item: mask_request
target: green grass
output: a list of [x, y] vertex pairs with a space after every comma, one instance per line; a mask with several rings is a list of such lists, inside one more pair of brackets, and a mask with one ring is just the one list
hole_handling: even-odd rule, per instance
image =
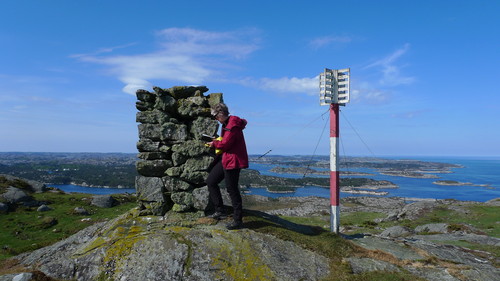
[[[378, 218], [383, 218], [387, 216], [383, 213], [365, 212], [355, 212], [353, 213], [341, 213], [340, 224], [348, 229], [352, 227], [354, 229], [351, 231], [345, 231], [350, 234], [363, 233], [371, 232], [370, 233], [376, 232], [375, 228], [378, 224], [372, 221]], [[287, 216], [280, 216], [282, 218], [297, 224], [301, 224], [323, 228], [325, 230], [330, 230], [330, 218], [329, 214], [324, 216], [301, 217]]]
[[472, 206], [469, 208], [473, 214], [467, 216], [464, 218], [466, 223], [470, 224], [480, 229], [489, 235], [493, 237], [500, 238], [500, 227], [498, 222], [499, 220], [499, 215], [500, 207], [496, 206]]
[[405, 220], [401, 222], [392, 223], [398, 225], [403, 225], [412, 228], [421, 225], [432, 223], [447, 223], [456, 228], [465, 224], [471, 225], [483, 232], [492, 237], [500, 238], [500, 226], [498, 223], [498, 214], [500, 210], [500, 207], [496, 206], [475, 205], [463, 207], [469, 212], [467, 214], [459, 213], [453, 210], [451, 210], [445, 207], [437, 208], [433, 211], [415, 220]]
[[330, 228], [329, 223], [330, 225], [330, 220], [329, 216], [323, 216], [305, 217], [301, 217], [283, 216], [279, 216], [282, 218], [297, 224], [301, 224], [310, 226], [319, 227], [324, 229], [327, 230]]
[[[54, 243], [67, 237], [96, 222], [111, 219], [120, 215], [137, 205], [135, 198], [128, 195], [113, 195], [121, 204], [112, 208], [102, 208], [90, 205], [92, 195], [88, 194], [69, 194], [46, 192], [32, 195], [36, 200], [50, 203], [49, 205], [53, 210], [42, 212], [36, 211], [37, 207], [19, 207], [13, 212], [0, 215], [0, 224], [3, 230], [0, 233], [0, 261], [26, 251], [31, 251]], [[83, 207], [91, 214], [86, 216], [76, 214], [72, 211], [77, 207]], [[90, 221], [81, 221], [85, 218], [90, 218]]]
[[372, 225], [373, 221], [374, 220], [378, 218], [384, 218], [388, 216], [383, 213], [371, 212], [352, 212], [354, 213], [349, 213], [341, 214], [340, 218], [341, 224], [342, 225], [354, 225], [359, 226], [368, 225]]

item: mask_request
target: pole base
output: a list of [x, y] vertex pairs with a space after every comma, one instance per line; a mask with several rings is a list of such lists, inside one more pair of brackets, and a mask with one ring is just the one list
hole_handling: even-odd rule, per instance
[[330, 228], [331, 232], [333, 232], [337, 234], [339, 234], [340, 218], [340, 207], [338, 206], [331, 206], [330, 212], [331, 210], [330, 217]]

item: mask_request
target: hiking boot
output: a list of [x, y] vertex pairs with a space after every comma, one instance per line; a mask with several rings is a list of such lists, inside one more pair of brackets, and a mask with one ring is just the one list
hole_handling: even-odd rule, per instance
[[243, 227], [243, 223], [240, 221], [235, 221], [233, 220], [232, 222], [226, 225], [226, 228], [229, 230], [241, 229]]
[[223, 219], [227, 217], [227, 215], [221, 212], [217, 211], [216, 212], [212, 214], [207, 216], [209, 218], [215, 219], [218, 220]]

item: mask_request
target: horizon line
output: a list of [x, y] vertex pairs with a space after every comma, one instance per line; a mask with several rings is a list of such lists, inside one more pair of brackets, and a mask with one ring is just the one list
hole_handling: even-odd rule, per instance
[[[411, 158], [420, 157], [441, 157], [446, 158], [450, 157], [457, 158], [463, 157], [468, 158], [496, 158], [500, 159], [500, 155], [437, 155], [425, 154], [421, 155], [417, 155], [405, 154], [397, 155], [393, 154], [389, 155], [371, 155], [354, 154], [350, 155], [343, 155], [339, 158], [348, 157], [383, 158], [406, 157], [413, 157]], [[56, 152], [52, 151], [0, 151], [0, 153], [27, 153], [64, 154], [137, 154], [141, 152], [92, 152], [88, 151], [84, 152], [74, 152], [60, 151]], [[267, 156], [272, 157], [290, 157], [299, 156], [303, 157], [307, 156], [320, 157], [329, 157], [328, 154], [315, 155], [307, 154], [266, 154], [263, 158]], [[263, 155], [261, 154], [251, 153], [247, 155], [250, 157], [259, 157]]]

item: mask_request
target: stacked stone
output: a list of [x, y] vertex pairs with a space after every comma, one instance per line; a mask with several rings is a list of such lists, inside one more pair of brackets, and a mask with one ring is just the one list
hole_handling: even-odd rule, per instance
[[195, 87], [189, 86], [178, 86], [167, 89], [154, 87], [154, 92], [143, 90], [138, 90], [136, 107], [139, 111], [135, 117], [138, 123], [139, 139], [137, 146], [139, 152], [136, 167], [139, 175], [136, 179], [136, 189], [141, 211], [145, 215], [162, 215], [171, 210], [179, 212], [194, 210], [194, 200], [193, 191], [205, 185], [205, 180], [208, 174], [207, 169], [213, 159], [213, 152], [205, 145], [206, 141], [202, 140], [203, 133], [214, 137], [218, 130], [218, 122], [211, 118], [210, 109], [212, 105], [223, 102], [222, 93], [212, 93], [208, 95], [203, 94], [209, 90], [204, 86]]

